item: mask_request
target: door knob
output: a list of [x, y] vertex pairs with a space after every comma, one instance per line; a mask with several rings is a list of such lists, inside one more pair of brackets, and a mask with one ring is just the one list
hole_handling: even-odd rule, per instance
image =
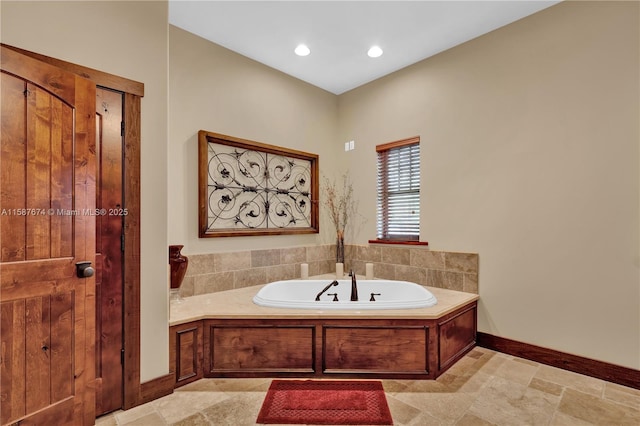
[[91, 262], [89, 261], [82, 261], [84, 262], [80, 262], [76, 263], [77, 275], [80, 278], [87, 278], [93, 276], [95, 272], [94, 268], [91, 267]]

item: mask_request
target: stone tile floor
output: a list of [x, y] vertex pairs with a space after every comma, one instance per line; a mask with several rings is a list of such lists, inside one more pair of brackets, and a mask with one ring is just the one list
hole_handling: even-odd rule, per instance
[[[598, 426], [640, 425], [640, 390], [626, 387], [482, 348], [476, 347], [444, 374], [435, 381], [382, 380], [388, 402], [395, 425], [507, 425]], [[130, 410], [117, 412], [98, 418], [96, 424], [100, 426], [227, 425], [254, 425], [271, 379], [203, 379], [178, 389], [172, 394]]]

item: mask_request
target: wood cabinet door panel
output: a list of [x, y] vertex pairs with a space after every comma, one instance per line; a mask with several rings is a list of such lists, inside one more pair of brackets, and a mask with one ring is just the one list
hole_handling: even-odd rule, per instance
[[300, 372], [309, 373], [314, 371], [314, 326], [218, 326], [210, 325], [208, 329], [208, 341], [209, 345], [207, 353], [209, 357], [208, 364], [210, 373], [233, 372], [264, 372], [271, 371]]
[[429, 328], [417, 326], [391, 326], [387, 327], [357, 326], [323, 326], [323, 372], [338, 373], [387, 373], [428, 374], [428, 356]]

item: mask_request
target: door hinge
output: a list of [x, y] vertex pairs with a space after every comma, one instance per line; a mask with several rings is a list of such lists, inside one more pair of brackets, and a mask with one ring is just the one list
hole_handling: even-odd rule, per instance
[[121, 136], [124, 136], [125, 130], [125, 122], [123, 121], [121, 121]]
[[120, 357], [121, 365], [124, 365], [125, 354], [125, 350], [123, 349], [121, 349], [121, 355]]
[[121, 251], [124, 252], [125, 250], [125, 235], [123, 234], [121, 234]]

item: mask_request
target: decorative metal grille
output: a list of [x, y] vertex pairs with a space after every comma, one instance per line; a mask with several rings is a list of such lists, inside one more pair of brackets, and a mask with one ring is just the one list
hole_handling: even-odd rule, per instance
[[[317, 207], [312, 198], [317, 195], [317, 156], [313, 155], [216, 134], [200, 131], [200, 163], [202, 168], [203, 143], [206, 149], [206, 186], [204, 201], [202, 197], [202, 169], [201, 173], [201, 236], [217, 236], [275, 234], [288, 233], [317, 232]], [[202, 224], [202, 212], [204, 202], [205, 220]]]

